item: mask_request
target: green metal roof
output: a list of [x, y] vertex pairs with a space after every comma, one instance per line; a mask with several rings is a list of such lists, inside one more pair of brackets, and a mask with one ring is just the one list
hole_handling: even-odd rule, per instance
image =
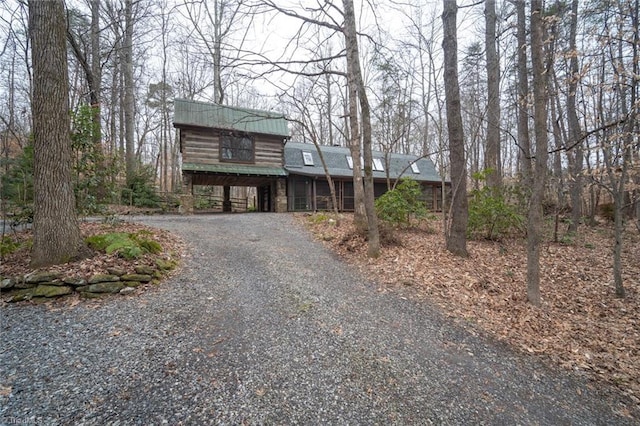
[[217, 164], [213, 165], [207, 164], [183, 163], [182, 166], [182, 170], [189, 171], [208, 172], [235, 175], [246, 175], [269, 176], [287, 176], [287, 173], [285, 169], [281, 167], [265, 167], [250, 165], [226, 164]]
[[[388, 158], [389, 176], [392, 180], [404, 177], [409, 177], [415, 180], [425, 182], [440, 182], [441, 178], [437, 172], [433, 163], [429, 158], [395, 153], [391, 153]], [[314, 176], [324, 176], [325, 174], [315, 144], [297, 143], [289, 141], [285, 145], [285, 169], [291, 174]], [[348, 147], [320, 146], [326, 164], [332, 177], [353, 177], [353, 172], [346, 159], [352, 155]], [[374, 150], [373, 159], [380, 159], [386, 170], [385, 154]], [[373, 179], [386, 179], [387, 171], [373, 171]], [[308, 152], [313, 160], [311, 166], [304, 163], [303, 152]], [[411, 163], [415, 163], [417, 167], [415, 172], [410, 166]]]
[[174, 127], [194, 126], [229, 130], [289, 137], [288, 123], [283, 115], [271, 112], [213, 104], [182, 99], [174, 99]]

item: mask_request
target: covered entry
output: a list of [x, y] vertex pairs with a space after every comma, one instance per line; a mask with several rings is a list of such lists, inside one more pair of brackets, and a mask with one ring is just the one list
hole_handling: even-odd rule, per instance
[[233, 211], [232, 187], [246, 187], [255, 188], [255, 207], [257, 211], [276, 212], [287, 212], [286, 185], [287, 172], [284, 168], [284, 146], [289, 134], [287, 122], [283, 116], [271, 112], [226, 106], [186, 100], [175, 99], [174, 127], [179, 128], [184, 192], [182, 204], [184, 213], [194, 212], [194, 187], [203, 186], [222, 187], [222, 211]]

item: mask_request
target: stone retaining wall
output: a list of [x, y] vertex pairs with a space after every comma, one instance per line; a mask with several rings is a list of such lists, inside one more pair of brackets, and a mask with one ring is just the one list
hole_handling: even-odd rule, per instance
[[109, 268], [104, 274], [95, 274], [86, 278], [74, 276], [66, 276], [61, 272], [34, 272], [23, 276], [11, 277], [0, 277], [0, 291], [7, 296], [6, 302], [17, 302], [26, 300], [54, 298], [77, 293], [82, 297], [89, 298], [99, 297], [105, 294], [126, 294], [134, 292], [136, 288], [143, 284], [150, 283], [158, 283], [166, 273], [176, 267], [176, 262], [157, 259], [155, 266], [137, 266], [131, 271], [115, 268]]

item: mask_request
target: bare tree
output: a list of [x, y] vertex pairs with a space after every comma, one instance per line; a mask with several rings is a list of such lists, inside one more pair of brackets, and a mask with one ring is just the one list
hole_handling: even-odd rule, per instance
[[495, 0], [485, 0], [485, 46], [486, 56], [487, 90], [488, 95], [486, 116], [487, 120], [485, 162], [485, 168], [493, 170], [487, 176], [487, 184], [492, 187], [500, 187], [502, 184], [502, 171], [500, 133], [500, 67], [496, 44], [496, 4]]
[[464, 147], [464, 134], [461, 114], [460, 95], [457, 65], [457, 31], [456, 24], [457, 6], [456, 1], [448, 0], [443, 0], [444, 9], [442, 17], [443, 23], [443, 41], [446, 109], [449, 144], [449, 151], [451, 168], [452, 194], [450, 227], [447, 231], [447, 250], [459, 256], [468, 256], [466, 244], [466, 230], [468, 219], [468, 208], [466, 188], [466, 181], [467, 177]]
[[543, 200], [547, 170], [548, 150], [547, 121], [547, 80], [545, 76], [545, 71], [543, 41], [545, 37], [543, 14], [543, 0], [532, 0], [530, 12], [530, 39], [533, 83], [534, 105], [535, 157], [535, 163], [529, 207], [527, 230], [527, 296], [530, 303], [537, 306], [541, 304], [540, 291], [540, 255], [543, 233]]
[[135, 140], [135, 109], [133, 63], [133, 33], [134, 29], [133, 12], [133, 0], [125, 0], [124, 16], [125, 20], [125, 24], [122, 51], [124, 90], [124, 102], [123, 106], [124, 114], [125, 152], [126, 177], [127, 183], [130, 183], [134, 176], [136, 171]]
[[575, 147], [567, 153], [571, 175], [570, 183], [571, 215], [571, 221], [569, 225], [569, 232], [577, 232], [582, 213], [582, 184], [583, 154], [582, 143], [580, 143], [582, 132], [576, 109], [576, 98], [580, 76], [578, 61], [579, 52], [578, 54], [576, 41], [577, 35], [578, 9], [578, 0], [573, 0], [571, 7], [569, 44], [569, 54], [570, 60], [568, 88], [566, 103], [567, 107], [568, 135], [569, 145]]
[[81, 236], [75, 209], [75, 200], [70, 170], [71, 160], [70, 121], [69, 112], [65, 13], [63, 0], [29, 0], [29, 28], [32, 45], [32, 56], [34, 83], [33, 92], [34, 186], [35, 197], [34, 210], [34, 233], [31, 266], [38, 267], [61, 263], [87, 256], [89, 252]]
[[[232, 61], [224, 56], [224, 52], [232, 48], [229, 40], [243, 14], [242, 9], [246, 0], [185, 0], [179, 10], [183, 11], [192, 26], [192, 34], [188, 37], [195, 39], [198, 45], [206, 51], [213, 76], [213, 102], [220, 104], [225, 103], [225, 93], [226, 85], [224, 74], [228, 72]], [[242, 48], [242, 44], [233, 47], [239, 53]]]
[[[347, 78], [350, 96], [359, 100], [360, 110], [360, 116], [362, 120], [362, 140], [364, 167], [364, 203], [366, 212], [368, 229], [368, 256], [373, 257], [378, 257], [380, 253], [380, 243], [378, 225], [374, 202], [373, 170], [371, 113], [360, 65], [358, 44], [355, 20], [355, 14], [352, 0], [343, 0], [344, 12], [344, 32], [347, 57]], [[355, 119], [352, 115], [354, 111], [350, 107], [350, 120]], [[355, 158], [354, 159], [354, 170], [356, 169]], [[352, 133], [355, 127], [352, 126]]]
[[522, 172], [524, 179], [525, 187], [530, 188], [532, 183], [533, 173], [531, 159], [531, 152], [529, 128], [529, 89], [528, 76], [526, 12], [525, 5], [525, 0], [513, 0], [516, 7], [517, 23], [517, 131], [517, 138], [520, 151], [520, 157], [519, 166]]

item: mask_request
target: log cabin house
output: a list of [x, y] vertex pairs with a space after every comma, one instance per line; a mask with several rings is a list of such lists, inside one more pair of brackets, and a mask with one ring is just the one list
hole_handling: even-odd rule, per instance
[[[181, 204], [183, 213], [193, 212], [193, 187], [199, 185], [223, 187], [223, 211], [231, 211], [230, 187], [252, 187], [256, 189], [256, 210], [274, 212], [327, 210], [331, 208], [329, 186], [315, 145], [290, 142], [287, 121], [284, 116], [270, 112], [175, 99], [174, 127], [179, 131], [184, 193]], [[407, 155], [374, 152], [373, 162], [375, 193], [376, 197], [387, 191], [387, 184], [407, 175], [422, 184], [424, 197], [427, 207], [433, 210], [441, 210], [441, 181], [430, 159]], [[354, 207], [352, 174], [353, 166], [349, 149], [344, 147], [320, 146], [323, 156], [335, 184], [339, 210], [352, 211]]]

